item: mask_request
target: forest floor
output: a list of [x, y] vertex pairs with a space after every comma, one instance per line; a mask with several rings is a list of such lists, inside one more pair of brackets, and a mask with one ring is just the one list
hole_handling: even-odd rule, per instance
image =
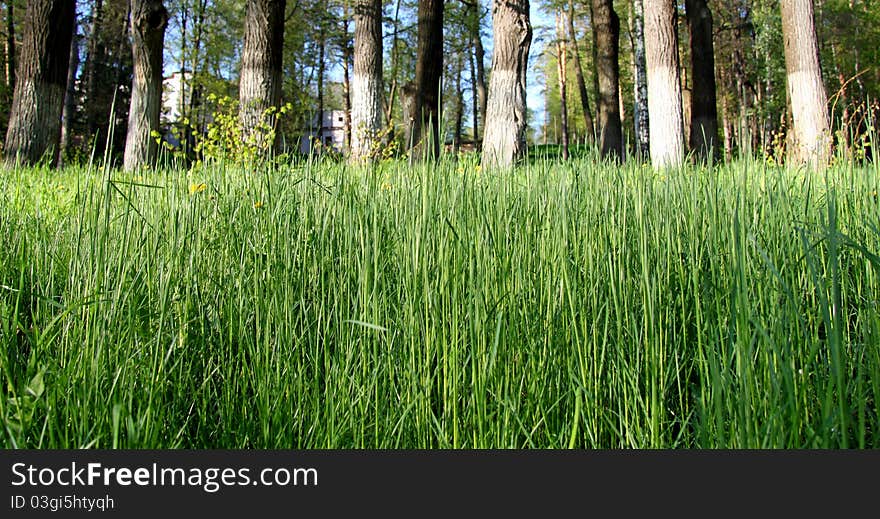
[[707, 447], [879, 447], [880, 381], [880, 166], [840, 164], [823, 173], [742, 161], [712, 169], [691, 167], [659, 173], [635, 163], [617, 167], [579, 158], [566, 164], [544, 158], [509, 173], [483, 171], [471, 158], [424, 167], [391, 161], [367, 170], [326, 163], [267, 169], [217, 165], [190, 171], [167, 170], [138, 174], [82, 168], [9, 170], [0, 175], [0, 347], [2, 446], [38, 448], [236, 448]]

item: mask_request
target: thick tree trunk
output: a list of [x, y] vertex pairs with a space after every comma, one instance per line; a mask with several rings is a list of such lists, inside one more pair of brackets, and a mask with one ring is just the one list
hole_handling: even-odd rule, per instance
[[706, 0], [686, 0], [686, 11], [689, 30], [692, 68], [692, 90], [690, 102], [690, 129], [689, 144], [691, 150], [704, 159], [713, 159], [718, 151], [718, 123], [715, 74], [713, 34], [713, 19]]
[[574, 13], [574, 9], [573, 0], [569, 0], [568, 6], [567, 19], [568, 32], [573, 51], [574, 67], [579, 96], [583, 113], [585, 126], [585, 139], [591, 143], [594, 139], [594, 124], [593, 115], [590, 106], [588, 94], [582, 67], [577, 37], [573, 21]]
[[650, 122], [650, 152], [652, 162], [656, 168], [679, 165], [684, 157], [684, 133], [682, 117], [682, 104], [675, 3], [671, 0], [645, 0], [644, 4], [647, 81], [649, 93], [648, 102]]
[[5, 49], [6, 59], [5, 63], [6, 81], [6, 85], [11, 93], [14, 89], [15, 85], [16, 63], [15, 29], [14, 16], [14, 4], [13, 0], [6, 0], [6, 36]]
[[407, 141], [411, 146], [414, 156], [425, 158], [435, 158], [439, 156], [440, 143], [441, 137], [439, 133], [440, 123], [440, 84], [443, 68], [443, 0], [419, 0], [418, 9], [418, 39], [413, 112], [407, 137]]
[[134, 71], [124, 156], [124, 169], [129, 171], [152, 165], [156, 158], [158, 146], [153, 133], [158, 131], [162, 94], [162, 75], [164, 34], [168, 18], [168, 14], [161, 0], [131, 0], [130, 25]]
[[272, 153], [276, 150], [279, 137], [276, 126], [276, 116], [267, 112], [281, 104], [282, 70], [282, 61], [284, 34], [284, 21], [286, 0], [248, 0], [244, 29], [244, 39], [239, 89], [240, 119], [245, 140], [253, 144], [262, 152]]
[[556, 42], [557, 56], [557, 67], [558, 83], [560, 92], [561, 116], [561, 155], [563, 160], [568, 160], [569, 156], [569, 134], [568, 121], [567, 98], [567, 49], [563, 17], [564, 15], [561, 9], [556, 12], [556, 24], [557, 38]]
[[788, 91], [791, 102], [794, 134], [794, 148], [791, 155], [794, 160], [809, 163], [817, 167], [823, 167], [830, 158], [830, 128], [827, 110], [827, 95], [822, 80], [815, 26], [812, 0], [780, 0], [781, 9]]
[[510, 167], [526, 152], [525, 134], [527, 123], [526, 90], [526, 79], [529, 49], [532, 37], [532, 30], [529, 17], [529, 0], [495, 0], [493, 6], [493, 22], [494, 42], [493, 63], [489, 86], [482, 160], [486, 167]]
[[68, 73], [68, 63], [75, 18], [75, 0], [29, 0], [27, 9], [22, 37], [21, 53], [18, 60], [15, 86], [5, 144], [6, 164], [22, 163], [32, 165], [45, 157], [54, 164], [58, 149], [62, 108]]
[[353, 161], [371, 160], [377, 155], [381, 143], [383, 127], [382, 30], [382, 0], [358, 0], [355, 5], [354, 61], [352, 87], [352, 138], [351, 157]]
[[634, 75], [634, 127], [636, 136], [637, 154], [642, 159], [649, 157], [650, 151], [649, 124], [648, 93], [644, 33], [644, 9], [642, 0], [633, 0], [632, 28]]
[[622, 133], [620, 107], [619, 76], [619, 41], [620, 25], [619, 18], [613, 8], [613, 0], [592, 0], [593, 21], [596, 37], [597, 60], [596, 65], [599, 81], [598, 116], [598, 135], [602, 157], [622, 158]]
[[64, 165], [64, 161], [69, 149], [72, 129], [72, 121], [75, 114], [76, 80], [76, 76], [79, 65], [79, 38], [76, 32], [76, 26], [75, 26], [70, 48], [67, 81], [62, 113], [62, 121], [59, 150], [57, 160], [59, 167]]

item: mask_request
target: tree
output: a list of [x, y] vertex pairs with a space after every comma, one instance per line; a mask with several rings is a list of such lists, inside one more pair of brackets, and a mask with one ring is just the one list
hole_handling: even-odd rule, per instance
[[[275, 129], [275, 118], [270, 109], [280, 106], [282, 79], [282, 65], [286, 0], [248, 0], [244, 28], [244, 42], [242, 52], [239, 86], [240, 119], [245, 139], [252, 141], [259, 147], [274, 149], [278, 139]], [[265, 142], [270, 136], [273, 142]]]
[[682, 100], [679, 65], [676, 14], [676, 6], [672, 0], [645, 0], [644, 5], [646, 60], [647, 69], [648, 103], [650, 122], [650, 151], [652, 163], [657, 168], [679, 165], [684, 157], [684, 133], [682, 115]]
[[569, 37], [572, 45], [574, 62], [574, 67], [579, 96], [584, 117], [586, 139], [593, 140], [594, 123], [589, 101], [586, 84], [581, 63], [580, 51], [578, 45], [577, 34], [575, 30], [573, 19], [574, 15], [574, 4], [573, 0], [569, 0], [568, 5], [568, 10], [566, 18]]
[[790, 155], [796, 161], [809, 163], [815, 166], [823, 166], [830, 159], [830, 140], [829, 119], [827, 111], [827, 96], [822, 79], [814, 20], [814, 9], [812, 0], [780, 0], [788, 89], [792, 112], [794, 136], [794, 146]]
[[7, 164], [23, 163], [34, 164], [46, 157], [54, 164], [60, 136], [60, 126], [63, 100], [65, 95], [70, 47], [74, 28], [75, 0], [31, 0], [28, 4], [23, 31], [10, 119], [6, 135], [5, 152]]
[[57, 161], [59, 167], [63, 165], [64, 161], [69, 149], [73, 127], [73, 120], [75, 113], [76, 81], [77, 72], [79, 67], [79, 39], [75, 25], [69, 52], [69, 56], [68, 73], [66, 83], [66, 89], [63, 103], [60, 139]]
[[6, 84], [10, 91], [14, 90], [15, 83], [16, 61], [15, 28], [14, 0], [6, 0], [6, 30], [5, 53], [6, 60], [5, 65]]
[[556, 14], [556, 39], [557, 61], [557, 74], [560, 93], [561, 109], [561, 125], [562, 143], [561, 158], [568, 161], [569, 155], [569, 136], [568, 121], [567, 98], [567, 42], [565, 36], [564, 22], [563, 18], [565, 15], [561, 9], [557, 9]]
[[474, 109], [473, 133], [475, 142], [480, 148], [480, 126], [484, 126], [487, 107], [487, 94], [485, 74], [485, 53], [481, 33], [483, 13], [479, 0], [472, 0], [468, 5], [470, 12], [469, 22], [473, 51], [472, 59], [473, 69], [471, 73]]
[[647, 78], [644, 33], [644, 9], [642, 0], [633, 0], [632, 9], [632, 24], [631, 31], [634, 73], [634, 127], [636, 136], [637, 154], [640, 158], [648, 158], [650, 151], [648, 97]]
[[415, 97], [407, 101], [411, 107], [411, 120], [405, 122], [408, 128], [406, 145], [418, 155], [426, 157], [437, 157], [439, 153], [440, 137], [439, 133], [440, 117], [440, 98], [439, 85], [443, 70], [443, 0], [418, 0], [418, 36], [415, 80], [412, 88], [407, 90]]
[[599, 83], [598, 114], [598, 135], [602, 157], [613, 156], [621, 159], [623, 148], [620, 107], [619, 72], [619, 43], [620, 23], [619, 18], [614, 10], [612, 0], [592, 0], [593, 22], [597, 55], [596, 67]]
[[351, 90], [352, 115], [351, 160], [356, 161], [369, 160], [374, 157], [382, 137], [383, 121], [382, 37], [382, 0], [357, 0], [355, 8], [354, 63]]
[[711, 160], [717, 151], [718, 137], [718, 127], [716, 93], [712, 14], [707, 4], [707, 0], [685, 0], [686, 14], [689, 29], [692, 73], [692, 90], [690, 98], [690, 115], [689, 147], [700, 157]]
[[526, 88], [526, 78], [529, 50], [532, 37], [528, 0], [494, 0], [493, 15], [494, 46], [492, 72], [490, 77], [483, 145], [482, 162], [489, 167], [509, 167], [526, 152], [525, 132], [527, 123]]
[[164, 37], [168, 14], [161, 0], [131, 0], [130, 25], [134, 73], [124, 156], [124, 170], [132, 170], [151, 165], [155, 160], [158, 147], [153, 133], [158, 131], [162, 97], [162, 72]]

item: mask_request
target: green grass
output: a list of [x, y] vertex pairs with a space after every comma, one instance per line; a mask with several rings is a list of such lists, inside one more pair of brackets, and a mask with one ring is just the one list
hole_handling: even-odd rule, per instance
[[880, 393], [880, 169], [839, 165], [824, 175], [743, 162], [711, 170], [692, 168], [660, 174], [635, 164], [617, 168], [581, 159], [567, 166], [544, 160], [508, 174], [479, 171], [472, 162], [445, 162], [429, 168], [391, 162], [371, 171], [311, 164], [270, 172], [214, 167], [194, 173], [167, 171], [141, 175], [79, 169], [6, 171], [0, 178], [0, 352], [2, 444], [7, 447], [57, 448], [238, 447], [272, 448], [791, 447], [879, 447], [878, 400]]

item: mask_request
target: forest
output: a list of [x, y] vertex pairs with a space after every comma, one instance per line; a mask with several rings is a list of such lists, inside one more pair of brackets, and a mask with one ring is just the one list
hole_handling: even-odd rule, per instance
[[3, 5], [0, 83], [0, 237], [0, 414], [3, 446], [14, 448], [875, 448], [880, 445], [880, 168], [874, 154], [880, 105], [880, 4], [868, 0], [421, 0], [6, 0]]

